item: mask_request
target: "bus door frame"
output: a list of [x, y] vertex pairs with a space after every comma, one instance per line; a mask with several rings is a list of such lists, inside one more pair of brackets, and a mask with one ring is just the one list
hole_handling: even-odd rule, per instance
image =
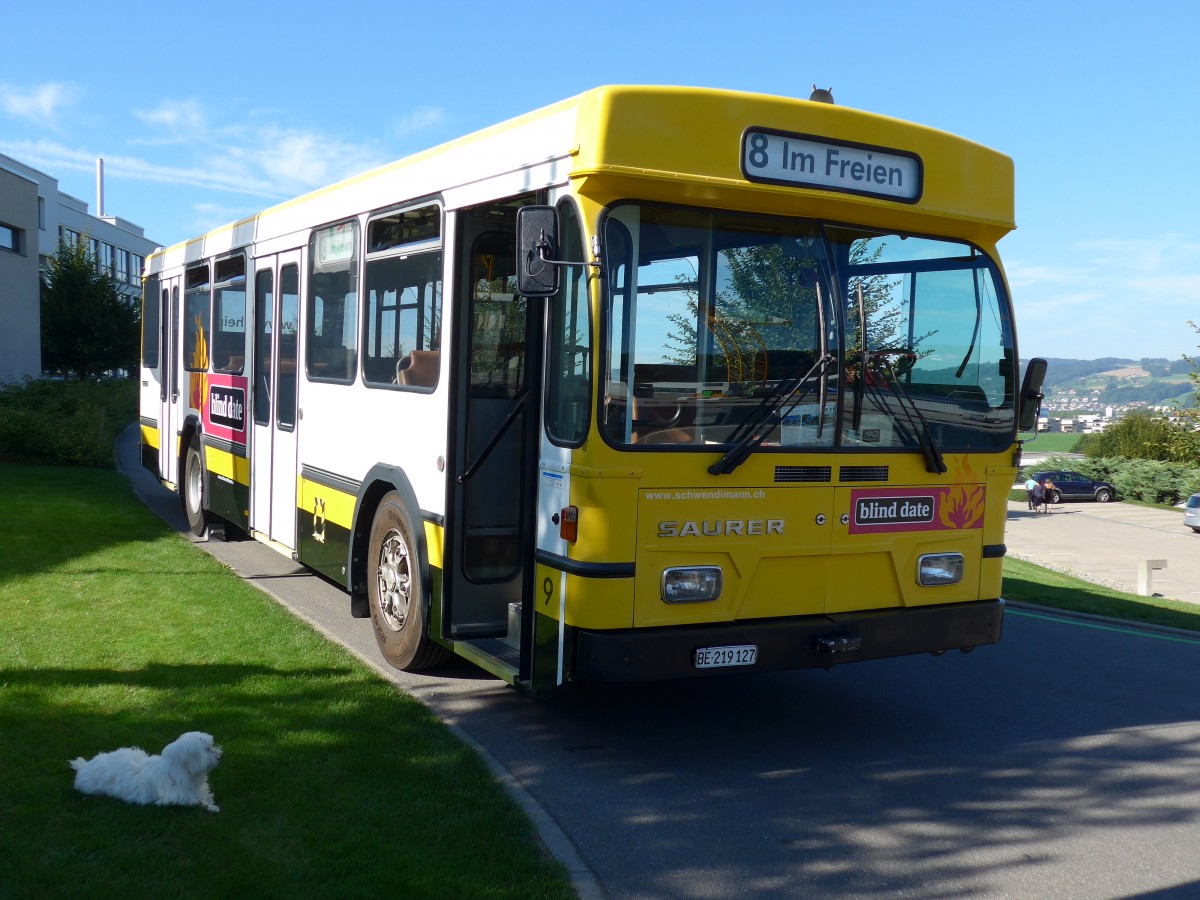
[[[460, 209], [456, 216], [453, 263], [457, 286], [452, 329], [452, 360], [444, 556], [441, 637], [456, 642], [466, 656], [502, 677], [528, 683], [532, 659], [532, 611], [528, 602], [536, 568], [534, 561], [538, 456], [541, 448], [544, 327], [544, 300], [526, 298], [523, 358], [524, 390], [501, 406], [500, 401], [472, 395], [473, 301], [472, 260], [477, 241], [499, 230], [495, 225]], [[490, 523], [473, 521], [484, 514], [468, 495], [473, 488], [492, 495], [515, 481], [511, 499], [516, 504], [517, 558], [514, 570], [506, 576], [487, 579], [469, 577], [464, 564], [471, 530]], [[510, 444], [515, 438], [518, 472], [504, 477], [494, 465], [490, 473], [486, 466], [514, 453]], [[509, 603], [521, 602], [517, 641], [505, 631], [510, 622]], [[485, 429], [481, 434], [469, 435], [472, 418]], [[470, 468], [482, 460], [482, 464], [473, 473]], [[464, 647], [480, 650], [482, 657]], [[517, 254], [513, 233], [513, 258]]]
[[[259, 373], [261, 325], [258, 283], [260, 273], [271, 272], [271, 344], [268, 377], [269, 411], [266, 424], [260, 424], [257, 410], [253, 410], [250, 461], [251, 500], [250, 515], [250, 531], [290, 549], [296, 548], [297, 432], [299, 421], [300, 311], [303, 306], [301, 284], [303, 275], [302, 250], [294, 250], [255, 259], [253, 269], [254, 322], [252, 344], [255, 383], [250, 391], [256, 402]], [[282, 358], [280, 324], [283, 311], [282, 274], [290, 265], [296, 268], [296, 338], [290, 349], [295, 358], [290, 360]], [[290, 425], [279, 420], [279, 390], [281, 369], [291, 362], [296, 380], [295, 407]]]
[[160, 322], [161, 335], [160, 364], [159, 452], [158, 469], [160, 480], [174, 486], [180, 485], [179, 456], [179, 441], [185, 412], [180, 403], [180, 368], [182, 363], [181, 340], [181, 297], [182, 277], [178, 275], [161, 277], [159, 284]]

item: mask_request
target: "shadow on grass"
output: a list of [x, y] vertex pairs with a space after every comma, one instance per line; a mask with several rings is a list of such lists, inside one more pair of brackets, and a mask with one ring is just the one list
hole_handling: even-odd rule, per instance
[[170, 530], [144, 507], [129, 502], [129, 481], [115, 471], [42, 466], [21, 466], [0, 463], [0, 495], [3, 499], [3, 512], [0, 516], [0, 546], [4, 547], [4, 561], [0, 569], [0, 587], [8, 580], [55, 570], [65, 564], [121, 544], [150, 542], [170, 536]]
[[[104, 886], [95, 896], [239, 896], [251, 890], [260, 895], [306, 897], [397, 893], [402, 896], [569, 896], [568, 884], [557, 867], [539, 856], [531, 828], [473, 752], [438, 727], [432, 713], [360, 667], [320, 664], [292, 669], [254, 664], [148, 664], [142, 668], [19, 668], [0, 671], [0, 764], [7, 775], [0, 787], [0, 845], [5, 846], [1, 891], [11, 896], [78, 896], [79, 885]], [[226, 752], [209, 778], [220, 813], [214, 815], [195, 808], [134, 807], [106, 797], [86, 797], [75, 793], [67, 760], [135, 744], [154, 754], [187, 729], [208, 731]]]

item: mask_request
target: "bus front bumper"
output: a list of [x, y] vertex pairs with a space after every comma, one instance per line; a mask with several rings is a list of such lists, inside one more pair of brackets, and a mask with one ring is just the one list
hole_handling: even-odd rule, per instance
[[[576, 631], [575, 679], [588, 682], [617, 683], [753, 672], [832, 667], [846, 663], [924, 653], [938, 653], [995, 643], [1000, 640], [1004, 611], [1003, 599], [936, 606], [890, 609], [712, 625], [629, 630], [616, 632]], [[702, 659], [708, 662], [730, 660], [729, 664], [700, 667], [697, 662]], [[753, 664], [743, 661], [753, 655]]]

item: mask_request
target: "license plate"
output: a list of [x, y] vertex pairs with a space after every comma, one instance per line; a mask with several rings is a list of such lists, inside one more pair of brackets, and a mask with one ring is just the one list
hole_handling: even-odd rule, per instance
[[695, 667], [699, 669], [734, 666], [754, 665], [757, 660], [758, 649], [756, 645], [735, 645], [715, 647], [699, 648], [695, 651]]

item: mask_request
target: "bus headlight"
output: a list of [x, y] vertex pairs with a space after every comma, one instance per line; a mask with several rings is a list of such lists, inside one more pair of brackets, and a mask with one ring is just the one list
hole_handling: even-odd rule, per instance
[[964, 556], [960, 553], [942, 553], [938, 554], [926, 554], [919, 557], [918, 564], [918, 583], [927, 586], [956, 584], [962, 581], [964, 570]]
[[723, 573], [721, 568], [716, 566], [668, 568], [663, 571], [661, 581], [662, 598], [665, 602], [675, 603], [706, 602], [716, 600], [721, 594], [723, 586]]

